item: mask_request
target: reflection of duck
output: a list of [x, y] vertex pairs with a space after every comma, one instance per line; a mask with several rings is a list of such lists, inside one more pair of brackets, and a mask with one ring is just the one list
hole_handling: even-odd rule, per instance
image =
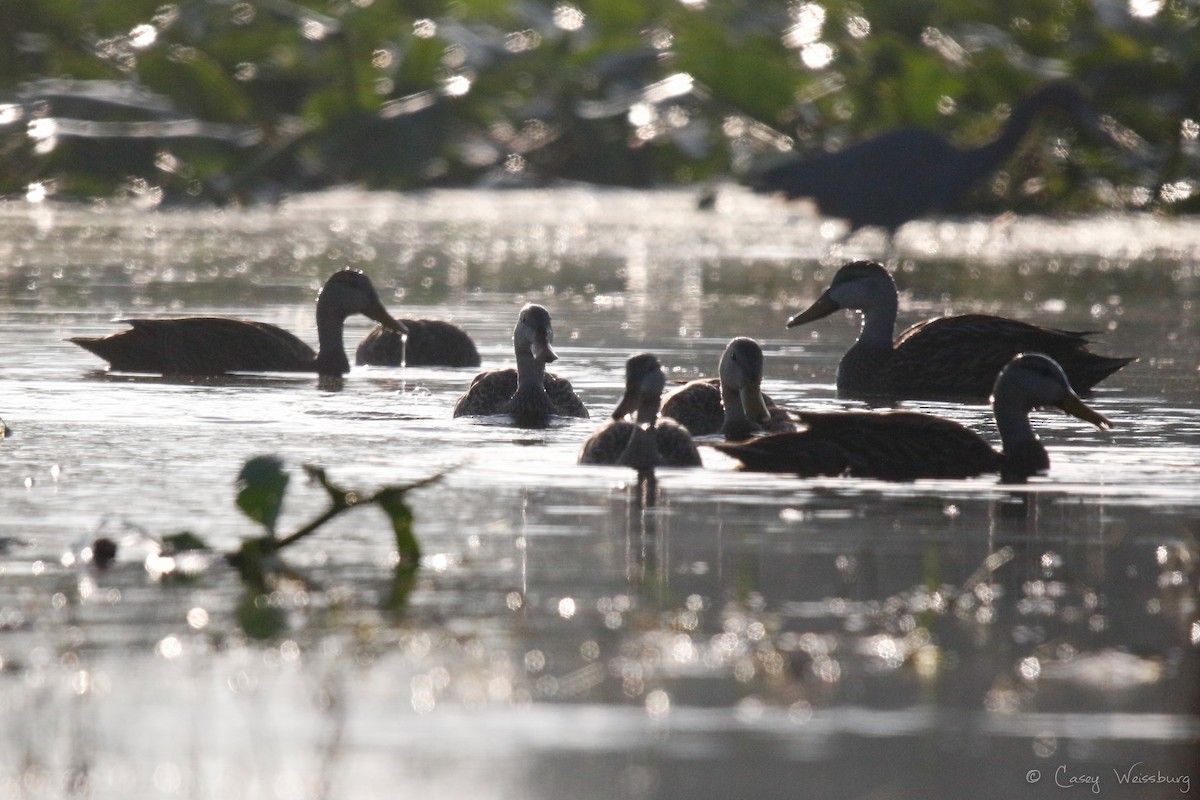
[[1017, 104], [997, 137], [983, 146], [959, 150], [938, 134], [918, 128], [896, 129], [836, 152], [809, 159], [792, 159], [760, 171], [750, 179], [751, 187], [762, 193], [782, 193], [789, 199], [811, 197], [823, 215], [849, 220], [852, 231], [864, 226], [881, 226], [893, 234], [903, 224], [933, 211], [947, 211], [969, 189], [999, 167], [1015, 149], [1041, 110], [1054, 107], [1067, 113], [1074, 122], [1107, 141], [1112, 138], [1103, 132], [1096, 116], [1079, 90], [1068, 83], [1053, 83], [1042, 87]]
[[1049, 357], [1039, 354], [1024, 354], [1015, 358], [1002, 370], [995, 383], [993, 408], [1003, 452], [996, 452], [986, 440], [956, 422], [916, 412], [845, 412], [797, 414], [806, 431], [764, 436], [737, 443], [716, 443], [713, 447], [741, 461], [746, 470], [795, 473], [802, 476], [837, 475], [894, 480], [913, 480], [921, 478], [963, 478], [997, 471], [1005, 481], [1021, 481], [1050, 468], [1047, 452], [1033, 430], [1027, 414], [1035, 407], [1053, 405], [1104, 430], [1112, 426], [1109, 420], [1083, 403], [1071, 389], [1062, 369]]
[[[626, 365], [626, 382], [624, 395], [607, 422], [587, 439], [578, 458], [580, 464], [624, 465], [643, 470], [657, 466], [680, 467], [701, 466], [701, 458], [688, 430], [671, 419], [659, 418], [658, 414], [665, 378], [662, 368], [654, 354], [642, 353], [629, 358]], [[624, 419], [630, 413], [636, 413], [636, 423]]]
[[391, 317], [383, 306], [369, 278], [358, 270], [346, 269], [332, 274], [318, 294], [316, 313], [319, 344], [318, 353], [288, 331], [267, 323], [223, 317], [197, 317], [166, 319], [127, 319], [130, 329], [100, 338], [77, 337], [70, 340], [108, 361], [112, 370], [170, 375], [217, 375], [229, 372], [316, 372], [322, 375], [339, 376], [351, 369], [344, 351], [343, 327], [346, 317], [358, 312], [403, 334], [404, 325]]
[[1061, 365], [1075, 391], [1086, 396], [1094, 384], [1136, 359], [1103, 357], [1087, 350], [1086, 333], [1051, 329], [1001, 317], [975, 314], [931, 319], [908, 328], [892, 343], [899, 296], [893, 279], [884, 266], [863, 260], [842, 266], [827, 290], [808, 309], [788, 320], [788, 328], [823, 318], [843, 307], [863, 312], [863, 325], [858, 339], [842, 358], [837, 373], [837, 389], [841, 396], [867, 398], [941, 398], [961, 400], [986, 400], [999, 372], [1017, 353], [1032, 351], [1043, 352]]
[[409, 330], [406, 338], [380, 324], [365, 336], [357, 347], [355, 363], [359, 365], [388, 366], [446, 366], [457, 367], [480, 366], [481, 359], [474, 343], [466, 332], [454, 324], [440, 320], [424, 319], [400, 319]]
[[588, 412], [568, 381], [545, 371], [545, 364], [558, 359], [552, 348], [553, 334], [549, 312], [540, 305], [528, 304], [521, 310], [513, 335], [517, 367], [485, 371], [475, 377], [467, 391], [456, 402], [453, 417], [508, 414], [521, 426], [544, 426], [552, 416], [588, 418]]
[[764, 359], [760, 345], [754, 339], [738, 337], [730, 341], [722, 355], [716, 378], [694, 380], [670, 393], [663, 402], [661, 415], [678, 421], [694, 435], [724, 434], [729, 439], [740, 439], [754, 432], [766, 431], [779, 432], [793, 429], [785, 411], [779, 408], [761, 392]]

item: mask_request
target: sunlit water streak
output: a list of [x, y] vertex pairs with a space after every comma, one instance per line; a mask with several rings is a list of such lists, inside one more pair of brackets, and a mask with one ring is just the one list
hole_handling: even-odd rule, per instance
[[[833, 372], [858, 323], [840, 315], [805, 330], [785, 331], [781, 322], [816, 296], [843, 259], [883, 249], [869, 231], [830, 252], [838, 227], [730, 188], [707, 213], [685, 192], [641, 193], [576, 188], [547, 193], [434, 192], [408, 196], [334, 192], [249, 210], [137, 212], [119, 207], [0, 204], [0, 412], [15, 435], [0, 442], [0, 706], [11, 723], [1, 739], [0, 793], [40, 796], [84, 780], [93, 796], [286, 796], [556, 797], [819, 796], [833, 784], [853, 795], [1013, 797], [1027, 792], [1026, 771], [1060, 764], [1106, 771], [1142, 760], [1171, 773], [1187, 772], [1198, 736], [1195, 698], [1200, 457], [1200, 350], [1195, 321], [1200, 229], [1193, 221], [1148, 218], [920, 222], [901, 231], [902, 319], [979, 310], [1103, 332], [1094, 349], [1142, 359], [1105, 383], [1092, 402], [1117, 424], [1108, 434], [1054, 412], [1034, 415], [1053, 462], [1050, 475], [1015, 488], [987, 478], [902, 484], [739, 474], [730, 459], [704, 448], [705, 470], [662, 470], [659, 507], [642, 513], [630, 504], [630, 472], [574, 464], [580, 445], [618, 400], [627, 354], [651, 348], [679, 381], [714, 372], [721, 348], [736, 333], [764, 342], [768, 394], [793, 409], [862, 408], [835, 398]], [[512, 361], [509, 335], [521, 302], [541, 301], [553, 312], [559, 361], [593, 415], [532, 432], [449, 416], [474, 369], [356, 368], [340, 392], [319, 391], [312, 376], [241, 377], [195, 382], [103, 374], [96, 358], [62, 340], [116, 330], [112, 317], [154, 313], [233, 313], [277, 323], [313, 341], [312, 295], [328, 272], [349, 263], [368, 271], [396, 316], [454, 318], [476, 337], [487, 368]], [[411, 497], [425, 561], [404, 618], [379, 609], [390, 588], [394, 546], [382, 514], [351, 512], [287, 558], [312, 584], [282, 594], [290, 630], [268, 645], [247, 641], [234, 620], [241, 584], [217, 559], [196, 582], [162, 586], [146, 577], [147, 537], [189, 529], [224, 550], [255, 532], [233, 505], [233, 480], [246, 457], [266, 453], [325, 466], [338, 483], [364, 489], [453, 471]], [[122, 559], [106, 574], [63, 561], [101, 533], [121, 539]], [[289, 532], [322, 509], [322, 493], [295, 474], [279, 529]], [[988, 408], [940, 403], [902, 404], [960, 421], [996, 441]], [[355, 318], [346, 325], [350, 348], [370, 326]], [[1095, 684], [1094, 674], [1130, 676], [1120, 688]]]

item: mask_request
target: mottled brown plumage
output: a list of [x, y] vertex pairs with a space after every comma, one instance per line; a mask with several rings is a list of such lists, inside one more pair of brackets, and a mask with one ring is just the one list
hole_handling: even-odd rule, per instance
[[[658, 413], [665, 380], [662, 368], [655, 356], [645, 352], [627, 360], [625, 393], [608, 421], [589, 437], [580, 452], [579, 464], [620, 465], [645, 470], [656, 466], [679, 467], [701, 466], [701, 457], [687, 429], [673, 420], [659, 417]], [[631, 413], [637, 414], [635, 423], [625, 418]]]
[[478, 416], [509, 415], [514, 423], [521, 427], [543, 427], [555, 416], [588, 418], [589, 414], [568, 381], [545, 372], [545, 364], [558, 359], [552, 348], [553, 332], [548, 311], [542, 306], [529, 304], [522, 309], [513, 333], [514, 351], [517, 362], [516, 369], [488, 370], [477, 375], [466, 392], [457, 400], [452, 416]]
[[839, 396], [869, 399], [915, 398], [986, 401], [1000, 370], [1014, 357], [1023, 352], [1041, 352], [1059, 362], [1075, 392], [1086, 397], [1096, 383], [1136, 359], [1104, 357], [1087, 350], [1087, 333], [1053, 329], [995, 316], [976, 314], [937, 318], [913, 325], [892, 342], [898, 303], [896, 284], [884, 266], [863, 260], [842, 266], [827, 290], [809, 308], [787, 321], [790, 328], [822, 318], [843, 307], [863, 313], [863, 326], [857, 341], [843, 356], [836, 375]]
[[1050, 468], [1046, 450], [1032, 429], [1027, 415], [1034, 407], [1055, 406], [1104, 430], [1112, 426], [1110, 421], [1084, 404], [1071, 389], [1060, 367], [1046, 355], [1028, 354], [1015, 357], [995, 381], [993, 408], [1003, 450], [997, 453], [986, 440], [958, 423], [930, 415], [911, 412], [842, 412], [797, 414], [804, 431], [763, 436], [736, 443], [718, 443], [711, 446], [739, 460], [746, 470], [793, 473], [803, 476], [848, 476], [901, 481], [925, 478], [962, 478], [998, 472], [1005, 481], [1018, 482]]
[[717, 377], [692, 381], [671, 392], [663, 401], [661, 415], [676, 420], [693, 434], [701, 436], [721, 433], [730, 439], [739, 439], [756, 432], [781, 432], [795, 429], [786, 413], [761, 391], [763, 376], [763, 353], [758, 343], [751, 338], [737, 337], [728, 344], [720, 360]]
[[403, 333], [405, 327], [387, 313], [369, 279], [359, 271], [348, 269], [332, 274], [318, 296], [316, 311], [319, 345], [319, 353], [292, 334], [276, 326], [256, 321], [223, 317], [151, 318], [121, 320], [131, 328], [102, 338], [78, 337], [69, 340], [108, 361], [111, 370], [168, 375], [212, 376], [232, 372], [316, 372], [324, 376], [340, 376], [350, 370], [344, 347], [343, 328], [346, 317], [357, 312]]

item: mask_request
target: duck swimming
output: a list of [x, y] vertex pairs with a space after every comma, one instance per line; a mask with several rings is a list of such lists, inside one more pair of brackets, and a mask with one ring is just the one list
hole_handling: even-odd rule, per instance
[[356, 349], [355, 364], [360, 365], [385, 366], [439, 366], [462, 367], [480, 366], [481, 359], [474, 342], [462, 328], [443, 320], [403, 318], [399, 321], [409, 330], [406, 337], [380, 324], [363, 338]]
[[[579, 464], [622, 465], [645, 471], [656, 466], [679, 467], [701, 466], [701, 457], [687, 429], [670, 419], [658, 417], [665, 376], [655, 355], [643, 353], [631, 357], [627, 360], [625, 393], [607, 422], [588, 438], [579, 455]], [[635, 423], [624, 418], [631, 413], [637, 414]]]
[[558, 359], [552, 348], [553, 334], [549, 312], [541, 305], [529, 304], [522, 308], [513, 333], [514, 351], [518, 367], [485, 371], [476, 375], [467, 391], [456, 401], [453, 417], [472, 416], [510, 415], [519, 427], [543, 427], [555, 416], [589, 418], [588, 412], [568, 381], [545, 371], [545, 365]]
[[315, 372], [322, 376], [341, 376], [351, 369], [344, 350], [343, 324], [350, 314], [360, 313], [402, 334], [408, 329], [388, 314], [367, 275], [350, 268], [332, 274], [319, 292], [316, 308], [319, 348], [318, 352], [289, 332], [268, 323], [225, 317], [147, 318], [122, 320], [130, 329], [99, 338], [77, 337], [69, 340], [108, 361], [110, 370], [167, 375], [215, 376], [231, 372]]
[[749, 337], [737, 337], [730, 341], [721, 357], [716, 378], [694, 380], [671, 392], [663, 402], [661, 414], [678, 422], [694, 435], [702, 436], [720, 433], [729, 439], [740, 439], [760, 431], [782, 432], [794, 429], [786, 414], [761, 392], [764, 360], [761, 345]]
[[796, 415], [807, 430], [759, 437], [738, 443], [716, 443], [711, 446], [739, 460], [745, 470], [794, 473], [803, 476], [843, 476], [905, 481], [927, 478], [962, 478], [997, 472], [1005, 482], [1019, 482], [1049, 469], [1048, 453], [1030, 425], [1029, 412], [1039, 406], [1054, 406], [1105, 431], [1113, 426], [1107, 418], [1090, 408], [1073, 392], [1062, 369], [1053, 359], [1041, 354], [1022, 354], [1013, 359], [996, 378], [992, 405], [1003, 449], [997, 453], [985, 439], [958, 423], [935, 416], [907, 411], [803, 413]]
[[911, 326], [892, 342], [898, 303], [897, 287], [890, 273], [878, 263], [857, 260], [840, 268], [828, 289], [809, 308], [787, 320], [790, 328], [823, 318], [842, 308], [862, 311], [863, 325], [857, 341], [844, 355], [838, 367], [836, 382], [839, 396], [869, 399], [894, 399], [913, 398], [986, 401], [1000, 370], [1015, 356], [1023, 352], [1041, 352], [1059, 363], [1076, 393], [1087, 396], [1094, 385], [1136, 359], [1107, 357], [1088, 351], [1087, 333], [1059, 330], [991, 315], [973, 314], [931, 319]]

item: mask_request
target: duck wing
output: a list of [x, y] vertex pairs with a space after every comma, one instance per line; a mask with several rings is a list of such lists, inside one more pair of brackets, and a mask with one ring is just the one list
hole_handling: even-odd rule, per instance
[[626, 420], [610, 420], [599, 428], [585, 441], [578, 458], [578, 463], [592, 465], [615, 465], [624, 451], [635, 428], [634, 424]]
[[575, 392], [569, 380], [548, 372], [543, 376], [543, 387], [554, 408], [554, 413], [559, 416], [582, 418], [589, 418], [590, 416], [583, 402]]
[[724, 421], [724, 411], [721, 399], [719, 378], [709, 378], [690, 381], [666, 395], [661, 406], [660, 416], [675, 420], [694, 435], [709, 435], [719, 433]]
[[1090, 333], [1049, 328], [997, 316], [973, 314], [932, 319], [912, 326], [897, 339], [888, 369], [890, 383], [897, 397], [942, 397], [956, 399], [986, 400], [990, 395], [999, 371], [1016, 355], [1026, 352], [1044, 353], [1060, 363], [1077, 393], [1087, 394], [1095, 383], [1135, 359], [1103, 357], [1086, 349]]
[[113, 370], [170, 375], [217, 375], [237, 371], [315, 371], [316, 352], [293, 335], [274, 325], [249, 320], [221, 317], [190, 317], [173, 319], [144, 318], [119, 320], [131, 326], [128, 330], [97, 338], [75, 337], [71, 341], [105, 359]]
[[516, 392], [518, 384], [516, 369], [511, 368], [484, 371], [475, 376], [466, 392], [457, 399], [453, 412], [453, 417], [468, 416], [487, 416], [501, 413], [504, 407]]
[[735, 443], [713, 444], [715, 448], [739, 460], [747, 470], [797, 473], [802, 476], [842, 475], [900, 481], [922, 478], [958, 478], [998, 471], [1001, 456], [981, 437], [955, 422], [912, 412], [838, 412], [799, 414], [799, 420], [808, 427], [801, 432], [773, 434]]

